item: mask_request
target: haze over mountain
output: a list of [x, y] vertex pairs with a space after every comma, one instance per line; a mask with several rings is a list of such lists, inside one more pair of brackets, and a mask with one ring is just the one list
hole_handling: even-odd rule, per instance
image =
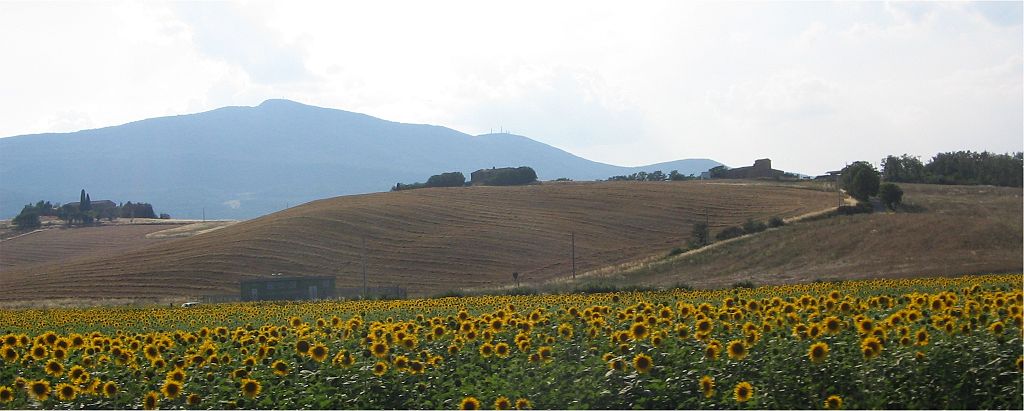
[[310, 106], [286, 100], [268, 100], [255, 107], [227, 107], [202, 113], [149, 119], [111, 127], [67, 133], [24, 135], [0, 139], [0, 218], [14, 217], [26, 203], [46, 200], [64, 203], [77, 201], [79, 191], [86, 188], [93, 200], [142, 201], [151, 203], [158, 213], [168, 213], [177, 218], [201, 218], [204, 210], [207, 218], [247, 219], [324, 197], [386, 191], [397, 182], [425, 181], [430, 175], [448, 171], [468, 173], [481, 168], [528, 165], [534, 168], [542, 181], [564, 177], [576, 180], [594, 180], [641, 171], [676, 170], [684, 174], [699, 173], [721, 164], [709, 159], [689, 159], [638, 167], [623, 167], [591, 161], [523, 136], [508, 134], [470, 135], [440, 126], [398, 123], [347, 111]]

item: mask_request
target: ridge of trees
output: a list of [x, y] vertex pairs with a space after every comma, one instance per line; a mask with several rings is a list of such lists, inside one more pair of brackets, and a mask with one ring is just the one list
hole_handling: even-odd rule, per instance
[[459, 172], [448, 172], [430, 176], [426, 183], [417, 182], [409, 184], [397, 183], [390, 191], [398, 191], [423, 188], [438, 187], [460, 187], [466, 185], [466, 179], [463, 173]]
[[971, 185], [989, 185], [1013, 187], [1024, 187], [1024, 153], [998, 154], [988, 152], [956, 151], [935, 154], [925, 165], [918, 157], [905, 154], [900, 156], [890, 155], [881, 160], [881, 179], [892, 182]]
[[659, 170], [649, 173], [642, 171], [628, 175], [622, 175], [609, 177], [606, 181], [677, 181], [694, 180], [700, 178], [692, 174], [688, 175], [683, 175], [677, 170], [673, 170], [666, 174]]
[[523, 185], [530, 184], [537, 181], [537, 175], [534, 169], [528, 166], [485, 169], [478, 170], [471, 174], [472, 180], [472, 184], [476, 185], [495, 186], [504, 186]]

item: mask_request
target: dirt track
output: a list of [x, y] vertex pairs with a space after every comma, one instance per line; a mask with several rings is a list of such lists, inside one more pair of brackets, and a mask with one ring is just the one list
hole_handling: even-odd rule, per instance
[[684, 284], [705, 288], [727, 287], [737, 282], [751, 281], [757, 284], [780, 284], [826, 280], [963, 275], [975, 273], [1018, 273], [1024, 270], [1024, 242], [1021, 229], [1024, 212], [1021, 188], [903, 184], [904, 201], [918, 208], [913, 212], [887, 212], [838, 217], [801, 223], [734, 240], [699, 252], [603, 274], [603, 278], [591, 280], [617, 284]]

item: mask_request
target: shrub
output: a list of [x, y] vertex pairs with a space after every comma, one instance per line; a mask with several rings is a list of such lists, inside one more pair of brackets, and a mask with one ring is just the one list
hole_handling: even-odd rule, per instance
[[749, 234], [751, 233], [755, 233], [763, 231], [767, 229], [767, 227], [764, 223], [750, 219], [748, 219], [742, 226], [744, 232]]
[[891, 183], [885, 183], [880, 185], [879, 192], [879, 198], [883, 204], [887, 206], [890, 210], [894, 210], [902, 203], [903, 191], [898, 185]]
[[786, 225], [783, 219], [777, 216], [774, 216], [769, 219], [768, 224], [769, 229], [770, 228], [774, 228], [779, 227]]
[[669, 257], [681, 254], [685, 252], [685, 250], [679, 247], [677, 247], [670, 250], [670, 252], [668, 254]]
[[731, 288], [736, 289], [746, 288], [747, 289], [751, 289], [756, 287], [754, 283], [752, 281], [748, 280], [744, 280], [744, 281], [737, 282], [733, 284], [732, 284]]
[[873, 207], [868, 203], [859, 203], [853, 206], [845, 205], [837, 207], [835, 214], [840, 215], [868, 214], [873, 212]]
[[715, 235], [716, 240], [724, 240], [741, 236], [745, 233], [744, 229], [740, 227], [736, 226], [732, 226], [724, 229]]

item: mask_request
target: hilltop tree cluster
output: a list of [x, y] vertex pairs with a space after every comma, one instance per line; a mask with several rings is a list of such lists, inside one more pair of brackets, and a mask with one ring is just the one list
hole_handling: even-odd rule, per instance
[[[34, 204], [26, 204], [18, 215], [11, 221], [20, 229], [26, 229], [37, 228], [41, 226], [41, 217], [57, 217], [68, 225], [79, 224], [88, 225], [102, 219], [110, 221], [119, 218], [158, 218], [151, 204], [139, 202], [135, 203], [129, 202], [115, 205], [109, 202], [94, 203], [88, 193], [83, 189], [80, 194], [80, 200], [76, 203], [61, 204], [41, 200]], [[160, 218], [170, 218], [170, 215], [162, 214]]]
[[659, 170], [649, 173], [642, 171], [628, 175], [613, 176], [608, 178], [607, 181], [680, 181], [697, 179], [698, 177], [692, 174], [688, 175], [683, 175], [677, 170], [673, 170], [667, 174], [663, 173], [660, 169]]
[[397, 183], [390, 191], [399, 191], [412, 189], [436, 187], [460, 187], [466, 185], [466, 179], [463, 173], [459, 172], [448, 172], [430, 176], [425, 184], [420, 182], [409, 184]]
[[525, 166], [512, 168], [512, 167], [492, 169], [484, 169], [476, 171], [472, 174], [473, 184], [492, 186], [500, 186], [523, 185], [532, 183], [537, 181], [537, 174], [531, 167]]
[[977, 184], [1016, 187], [1023, 187], [1024, 153], [1018, 152], [1011, 154], [996, 154], [987, 152], [957, 151], [936, 154], [927, 164], [923, 164], [919, 158], [905, 154], [901, 156], [889, 155], [881, 161], [882, 168], [881, 177], [886, 181], [895, 182], [971, 185]]

